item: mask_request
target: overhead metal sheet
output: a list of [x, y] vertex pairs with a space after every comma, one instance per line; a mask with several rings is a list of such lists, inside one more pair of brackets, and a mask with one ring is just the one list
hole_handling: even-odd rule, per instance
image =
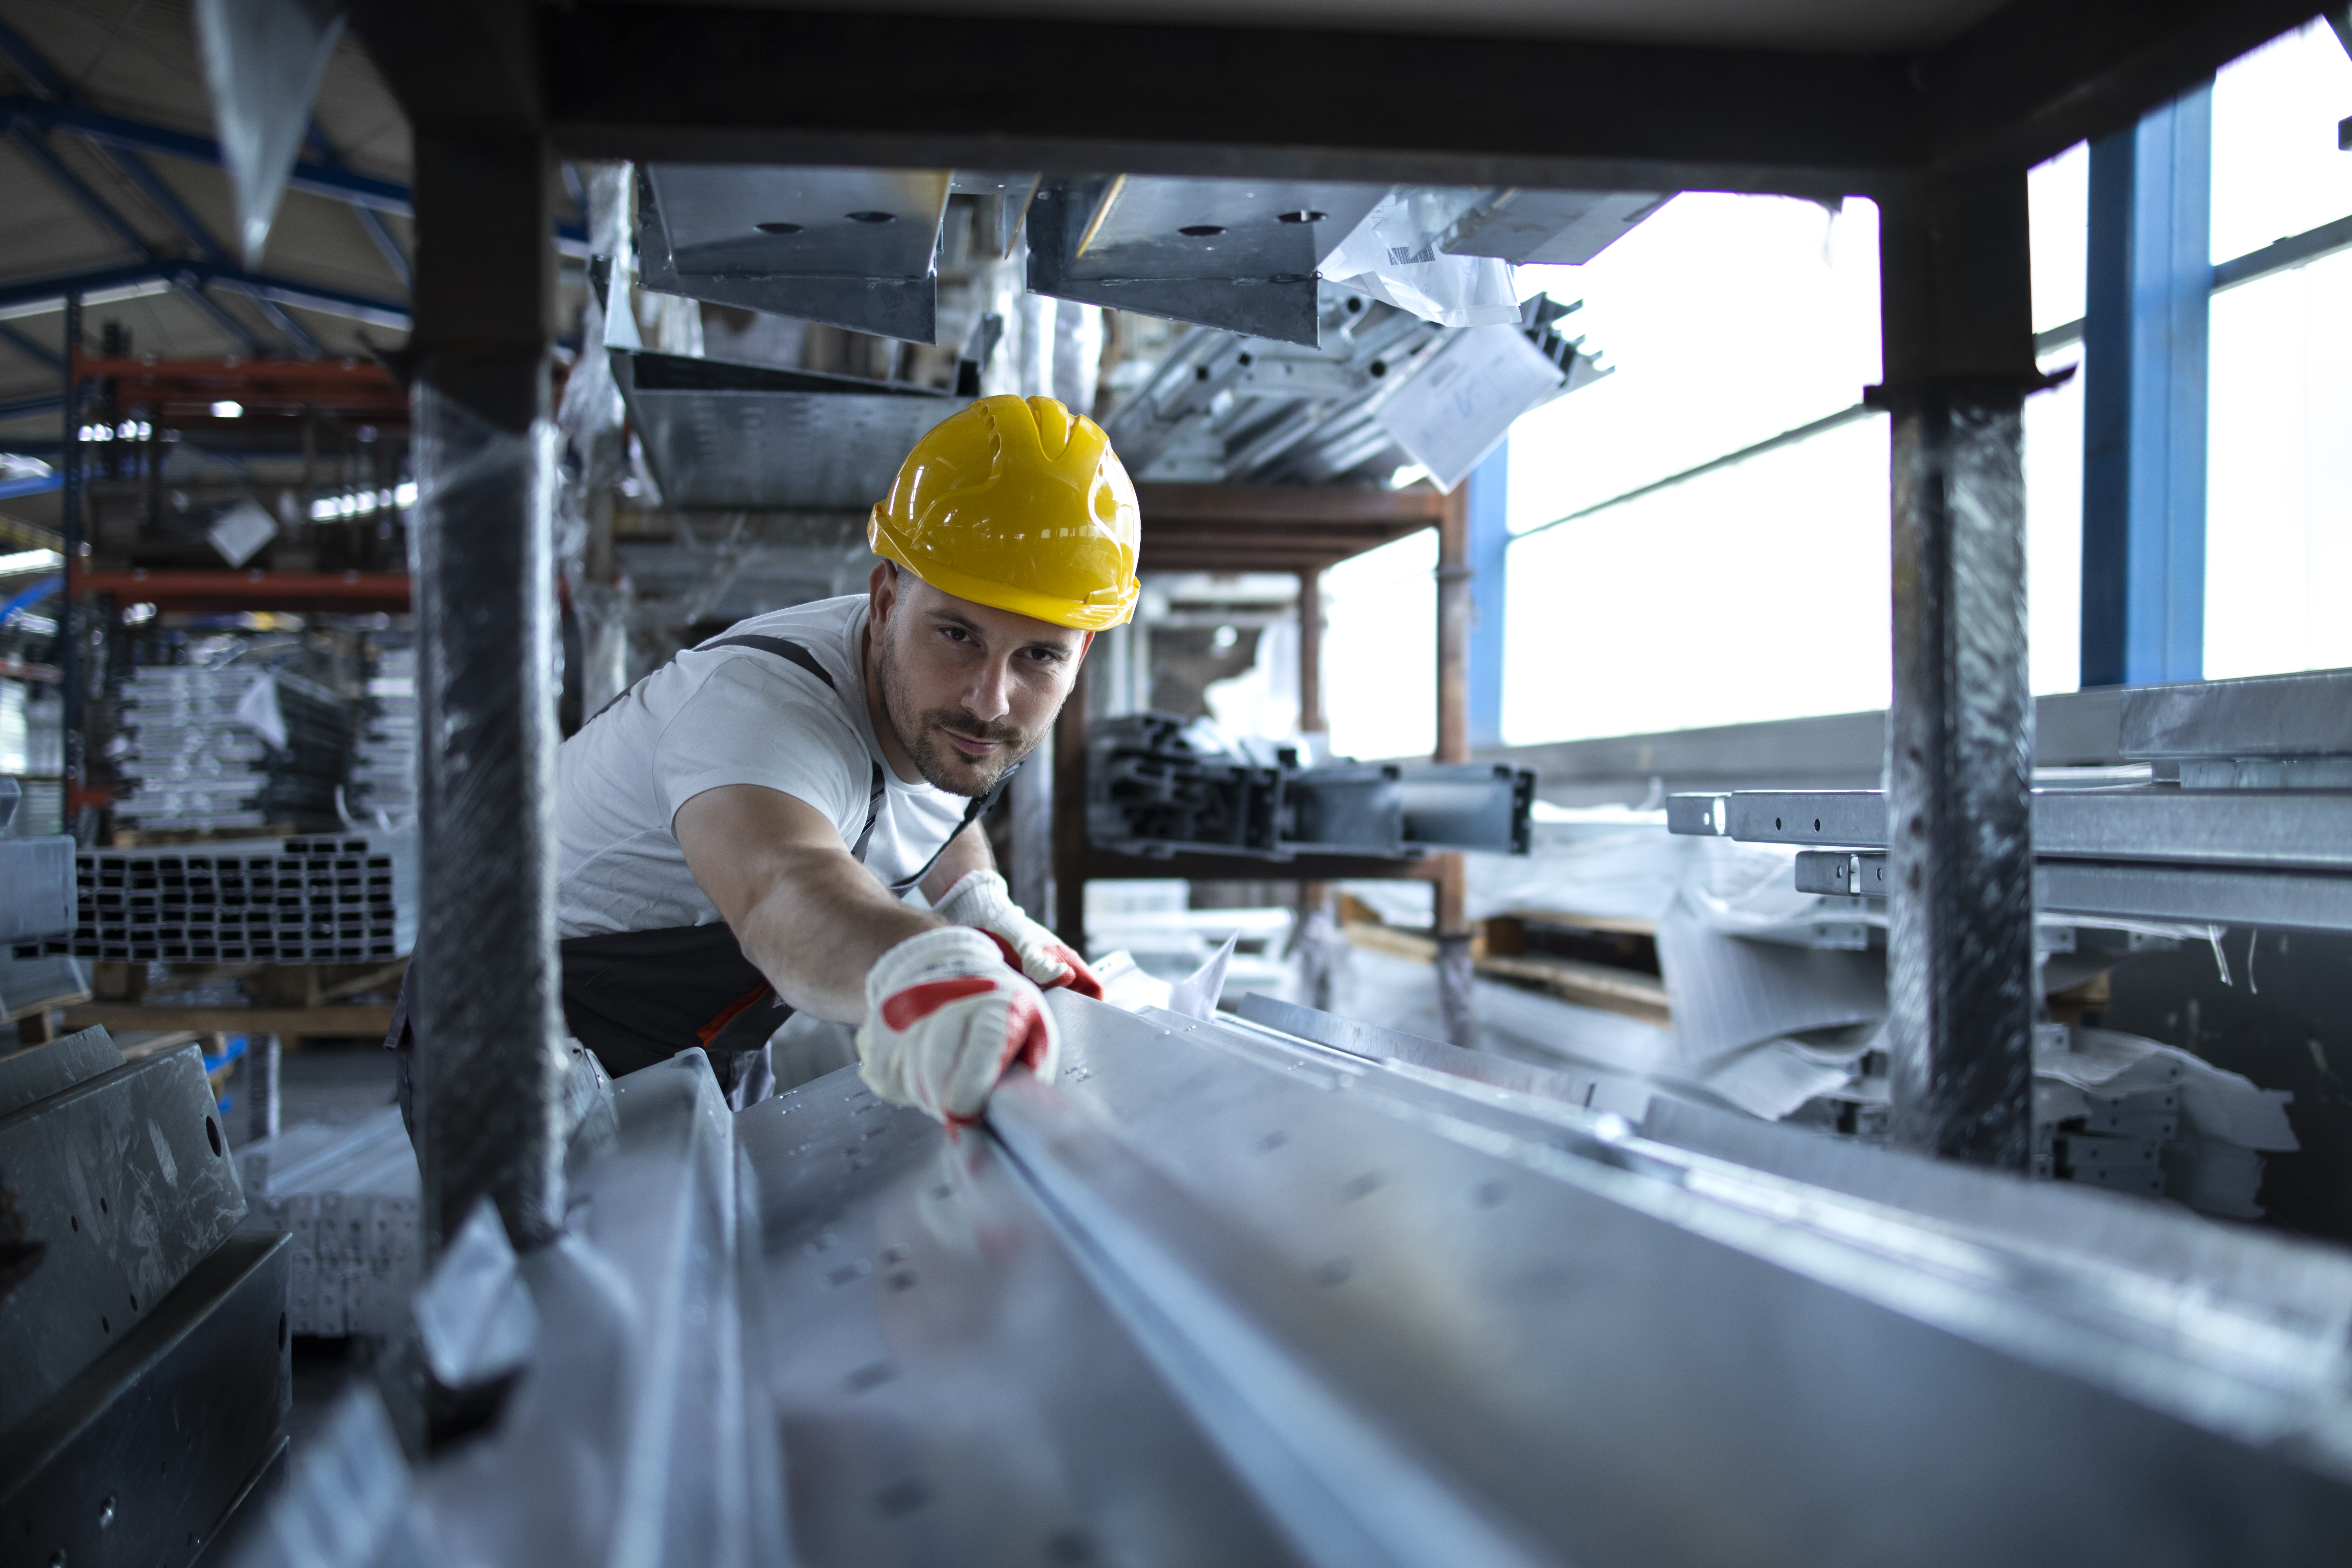
[[1209, 180], [1122, 175], [1106, 179], [1047, 183], [1032, 204], [1029, 286], [1032, 290], [1310, 346], [1320, 342], [1316, 268], [1388, 191], [1385, 186], [1310, 182]]
[[765, 369], [673, 356], [614, 351], [614, 372], [667, 506], [684, 509], [863, 510], [883, 500], [912, 446], [929, 429], [966, 405], [965, 400], [922, 389], [812, 373]]
[[638, 244], [642, 283], [650, 289], [815, 321], [920, 343], [936, 342], [935, 256], [950, 184], [950, 172], [652, 163], [640, 169]]
[[1582, 265], [1654, 213], [1667, 198], [1657, 194], [1550, 190], [1508, 189], [1463, 215], [1438, 247], [1451, 255], [1496, 258], [1524, 264]]

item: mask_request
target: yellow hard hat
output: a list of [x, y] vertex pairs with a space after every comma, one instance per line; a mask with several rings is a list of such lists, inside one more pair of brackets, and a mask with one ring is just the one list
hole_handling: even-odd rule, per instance
[[1139, 595], [1139, 510], [1134, 488], [1102, 428], [1050, 398], [1004, 395], [982, 398], [940, 423], [916, 443], [885, 500], [872, 510], [868, 540], [873, 550], [945, 594], [1080, 630], [1103, 630], [1127, 621]]

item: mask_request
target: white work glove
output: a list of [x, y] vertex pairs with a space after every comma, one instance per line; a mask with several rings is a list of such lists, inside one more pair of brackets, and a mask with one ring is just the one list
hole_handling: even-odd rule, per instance
[[1005, 880], [993, 870], [976, 870], [958, 879], [933, 906], [933, 912], [953, 925], [974, 928], [996, 940], [1007, 961], [1044, 990], [1065, 986], [1094, 1000], [1104, 998], [1102, 984], [1080, 955], [1047, 929], [1029, 918], [1010, 898]]
[[983, 933], [957, 926], [924, 931], [887, 950], [866, 976], [867, 1017], [856, 1037], [863, 1080], [881, 1098], [922, 1110], [945, 1123], [972, 1123], [1002, 1075], [1018, 1061], [1050, 1083], [1058, 1069], [1058, 1036], [1037, 987], [1006, 963], [997, 946]]

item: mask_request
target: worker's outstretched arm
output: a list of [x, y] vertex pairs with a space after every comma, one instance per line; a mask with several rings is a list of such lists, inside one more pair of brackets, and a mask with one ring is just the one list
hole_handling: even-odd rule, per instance
[[732, 930], [745, 955], [793, 1008], [837, 1022], [858, 1023], [866, 1016], [865, 977], [887, 950], [943, 922], [900, 901], [850, 854], [830, 820], [808, 804], [780, 791], [749, 784], [713, 788], [690, 798], [677, 812], [672, 826], [693, 876]]
[[975, 1119], [999, 1078], [1017, 1061], [1051, 1080], [1058, 1057], [1055, 1029], [1036, 986], [1008, 963], [996, 939], [911, 909], [895, 898], [848, 852], [829, 821], [801, 800], [758, 785], [728, 785], [696, 795], [677, 811], [672, 826], [694, 877], [726, 919], [743, 952], [789, 1004], [824, 1018], [857, 1022], [862, 1077], [877, 1093], [952, 1122]]

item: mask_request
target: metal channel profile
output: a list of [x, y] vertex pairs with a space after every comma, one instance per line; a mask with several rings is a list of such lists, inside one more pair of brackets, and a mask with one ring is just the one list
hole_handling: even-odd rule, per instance
[[921, 1114], [879, 1102], [848, 1068], [746, 1110], [735, 1121], [759, 1194], [761, 1335], [792, 1497], [793, 1560], [814, 1568], [889, 1563], [957, 1565], [1117, 1563], [1172, 1568], [1199, 1563], [1282, 1565], [1295, 1561], [1277, 1531], [1192, 1423], [1094, 1289], [990, 1139], [969, 1133], [951, 1139]]
[[932, 426], [964, 406], [964, 401], [930, 390], [811, 373], [736, 365], [675, 356], [613, 351], [613, 370], [667, 503], [672, 507], [862, 511], [887, 491], [911, 445]]
[[[2158, 785], [2111, 790], [2039, 791], [2032, 799], [2036, 858], [2068, 858], [2352, 870], [2352, 795], [2313, 792], [2187, 791]], [[1668, 827], [1677, 833], [1718, 833], [1743, 841], [1884, 850], [1887, 845], [1885, 796], [1878, 791], [1745, 791], [1671, 797]]]
[[937, 282], [933, 266], [951, 179], [946, 170], [895, 170], [650, 163], [639, 171], [639, 246], [642, 284], [652, 290], [794, 317], [908, 342], [931, 344], [937, 340]]
[[69, 835], [46, 835], [37, 837], [0, 838], [0, 942], [13, 942], [52, 937], [71, 931], [76, 922], [75, 842]]
[[197, 1265], [237, 1229], [247, 1209], [235, 1163], [218, 1120], [198, 1047], [193, 1044], [108, 1070], [0, 1117], [0, 1166], [25, 1239], [41, 1247], [37, 1263], [0, 1298], [0, 1338], [9, 1370], [0, 1380], [0, 1431], [14, 1426], [154, 1313]]
[[2228, 680], [2127, 689], [2123, 694], [2119, 725], [2119, 753], [2129, 759], [2305, 756], [2352, 753], [2352, 670], [2337, 669]]
[[[2044, 859], [2035, 866], [2035, 904], [2046, 913], [2210, 921], [2224, 924], [2326, 931], [2352, 931], [2352, 874], [2135, 862]], [[1823, 895], [1885, 897], [1888, 858], [1880, 851], [1800, 851], [1795, 863], [1795, 890]]]
[[[1193, 1250], [1228, 1251], [1209, 1223], [1096, 1124], [1036, 1080], [1021, 1078], [1001, 1087], [992, 1103], [990, 1127], [1090, 1279], [1190, 1412], [1280, 1524], [1303, 1560], [1320, 1568], [1444, 1563], [1468, 1568], [1532, 1568], [1549, 1555], [1516, 1534], [1339, 1394], [1198, 1262], [1162, 1239], [1168, 1227], [1192, 1231]], [[1139, 1209], [1159, 1223], [1135, 1223]]]
[[1537, 781], [1534, 772], [1498, 764], [1454, 763], [1414, 767], [1403, 771], [1403, 830], [1406, 843], [1422, 847], [1525, 855], [1532, 846], [1531, 807]]
[[[2268, 1562], [2334, 1562], [2352, 1512], [2352, 1407], [2340, 1312], [2305, 1321], [2185, 1275], [2173, 1279], [2077, 1254], [2059, 1233], [2003, 1235], [1997, 1205], [1977, 1226], [1934, 1219], [1633, 1137], [1605, 1117], [1584, 1131], [1461, 1090], [1458, 1116], [1427, 1079], [1333, 1068], [1304, 1046], [1286, 1059], [1228, 1024], [1136, 1016], [1055, 994], [1066, 1063], [1056, 1088], [1015, 1082], [992, 1101], [992, 1126], [1108, 1300], [1201, 1425], [1229, 1453], [1263, 1455], [1262, 1486], [1297, 1479], [1302, 1521], [1268, 1504], [1311, 1561], [1345, 1530], [1373, 1538], [1359, 1561], [1466, 1562], [1491, 1549], [1583, 1564], [2074, 1562], [2146, 1554], [2170, 1561], [2252, 1550]], [[1336, 1408], [1356, 1429], [1327, 1442], [1321, 1420]], [[2208, 1230], [2183, 1218], [2182, 1258]]]
[[120, 1336], [107, 1352], [0, 1439], [0, 1552], [11, 1563], [153, 1563], [173, 1568], [197, 1562], [260, 1470], [274, 1457], [291, 1399], [290, 1352], [285, 1314], [289, 1253], [284, 1237], [241, 1235], [226, 1241]]

